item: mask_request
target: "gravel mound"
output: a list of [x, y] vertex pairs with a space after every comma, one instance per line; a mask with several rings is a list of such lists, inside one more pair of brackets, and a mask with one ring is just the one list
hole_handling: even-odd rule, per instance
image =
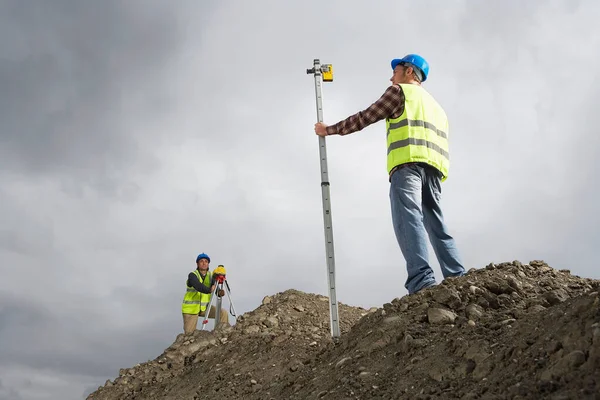
[[336, 399], [599, 399], [600, 388], [600, 281], [578, 277], [565, 270], [555, 270], [542, 261], [535, 260], [525, 264], [515, 261], [470, 270], [466, 276], [448, 279], [441, 284], [413, 295], [395, 299], [379, 308], [368, 310], [339, 303], [341, 338], [337, 345], [332, 342], [329, 330], [329, 307], [327, 297], [290, 290], [264, 298], [260, 307], [239, 317], [235, 327], [220, 327], [213, 331], [198, 331], [188, 336], [180, 334], [169, 348], [154, 360], [120, 371], [119, 376], [89, 395], [87, 399], [214, 399]]

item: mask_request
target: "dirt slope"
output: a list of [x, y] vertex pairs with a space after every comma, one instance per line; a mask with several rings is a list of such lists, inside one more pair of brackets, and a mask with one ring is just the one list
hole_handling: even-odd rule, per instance
[[452, 279], [416, 295], [395, 299], [381, 308], [368, 310], [339, 304], [342, 338], [338, 344], [332, 344], [329, 331], [329, 311], [327, 297], [290, 290], [265, 298], [261, 306], [239, 318], [235, 327], [208, 332], [197, 331], [191, 338], [180, 334], [173, 344], [153, 361], [122, 370], [119, 376], [88, 396], [89, 400], [144, 399], [432, 399], [600, 399], [600, 352], [600, 281], [580, 278], [551, 268], [540, 260], [524, 264], [517, 261], [472, 270], [464, 277]]

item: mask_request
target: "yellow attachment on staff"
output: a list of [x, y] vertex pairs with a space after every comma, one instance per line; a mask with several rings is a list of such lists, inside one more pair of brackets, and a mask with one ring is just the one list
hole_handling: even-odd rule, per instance
[[323, 70], [323, 81], [325, 82], [329, 82], [333, 81], [333, 68], [331, 64], [324, 64], [323, 67], [322, 72]]

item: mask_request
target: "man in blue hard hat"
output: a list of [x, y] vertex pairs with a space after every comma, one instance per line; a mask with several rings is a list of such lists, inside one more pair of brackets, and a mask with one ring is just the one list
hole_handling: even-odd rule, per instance
[[424, 58], [416, 54], [409, 54], [402, 58], [391, 60], [392, 75], [391, 84], [379, 99], [367, 108], [333, 125], [315, 123], [315, 133], [320, 136], [351, 134], [381, 120], [386, 120], [387, 146], [387, 170], [390, 187], [389, 193], [394, 231], [402, 253], [405, 259], [408, 273], [405, 287], [411, 295], [436, 284], [434, 273], [429, 263], [427, 243], [429, 238], [441, 268], [444, 278], [465, 275], [465, 270], [454, 240], [445, 224], [440, 203], [441, 195], [441, 183], [447, 179], [449, 170], [448, 120], [445, 112], [436, 100], [421, 85], [429, 77], [429, 65]]
[[[200, 253], [196, 259], [196, 269], [189, 273], [186, 283], [186, 292], [183, 299], [182, 306], [184, 333], [188, 334], [193, 333], [196, 329], [199, 315], [204, 317], [210, 300], [211, 293], [213, 293], [216, 287], [215, 278], [209, 270], [210, 258], [206, 253]], [[221, 309], [220, 317], [224, 319], [225, 323], [229, 324], [227, 310]], [[215, 318], [216, 307], [212, 305], [208, 315], [209, 318]], [[224, 292], [219, 294], [223, 296]]]

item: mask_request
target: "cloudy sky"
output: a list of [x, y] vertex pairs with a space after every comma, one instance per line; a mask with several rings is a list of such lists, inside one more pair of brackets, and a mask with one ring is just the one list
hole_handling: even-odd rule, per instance
[[[600, 278], [596, 254], [598, 242], [597, 184], [600, 114], [600, 59], [599, 2], [580, 0], [478, 2], [464, 0], [411, 2], [393, 0], [350, 5], [346, 0], [289, 2], [273, 1], [31, 1], [5, 0], [0, 2], [0, 327], [0, 399], [80, 399], [125, 368], [158, 356], [182, 330], [180, 308], [186, 277], [198, 252], [207, 252], [216, 264], [225, 264], [237, 314], [256, 309], [263, 297], [291, 288], [326, 295], [327, 287], [317, 138], [312, 130], [316, 119], [314, 81], [306, 72], [316, 58], [334, 65], [335, 79], [323, 87], [325, 122], [333, 123], [372, 104], [389, 84], [391, 59], [416, 51], [431, 63], [431, 75], [425, 86], [444, 106], [451, 120], [451, 176], [443, 187], [443, 210], [468, 268], [480, 268], [491, 262], [540, 259], [581, 276]], [[327, 138], [339, 302], [369, 308], [404, 295], [405, 265], [392, 230], [386, 172], [384, 122], [350, 136]], [[439, 266], [431, 259], [439, 281]]]

